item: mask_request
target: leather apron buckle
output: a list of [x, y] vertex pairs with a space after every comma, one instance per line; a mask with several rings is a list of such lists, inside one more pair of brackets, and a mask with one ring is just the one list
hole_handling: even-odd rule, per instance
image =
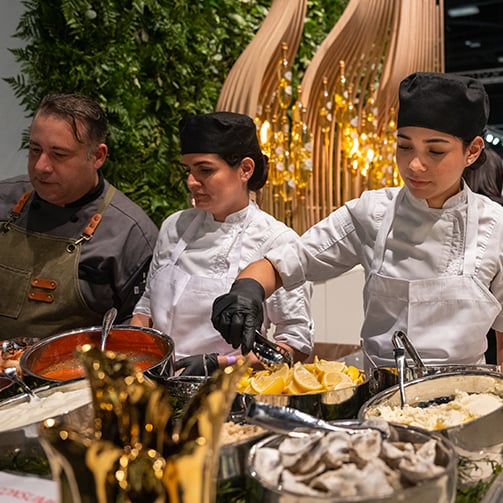
[[28, 298], [31, 300], [40, 302], [51, 303], [55, 300], [54, 294], [50, 292], [53, 291], [57, 288], [57, 283], [55, 280], [39, 278], [33, 278], [31, 281], [31, 289], [28, 293]]
[[48, 293], [41, 291], [30, 291], [28, 294], [28, 298], [31, 300], [40, 302], [51, 303], [55, 301], [54, 296], [52, 293]]

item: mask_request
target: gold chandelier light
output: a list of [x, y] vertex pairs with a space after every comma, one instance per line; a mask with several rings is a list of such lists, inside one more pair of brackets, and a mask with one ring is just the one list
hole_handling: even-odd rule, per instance
[[360, 195], [363, 190], [402, 184], [395, 166], [395, 112], [397, 108], [399, 82], [407, 75], [415, 71], [443, 71], [443, 2], [435, 0], [410, 1], [388, 0], [350, 0], [343, 14], [319, 48], [309, 65], [293, 102], [291, 69], [301, 36], [306, 9], [306, 0], [273, 0], [270, 11], [259, 31], [233, 67], [222, 90], [216, 109], [241, 112], [255, 117], [262, 147], [270, 159], [269, 181], [263, 191], [261, 204], [263, 208], [301, 233], [345, 202]]

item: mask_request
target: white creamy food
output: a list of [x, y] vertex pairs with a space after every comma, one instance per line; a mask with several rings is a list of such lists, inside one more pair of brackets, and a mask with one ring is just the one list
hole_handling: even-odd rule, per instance
[[458, 391], [454, 394], [454, 399], [447, 403], [432, 405], [425, 407], [414, 406], [406, 404], [403, 409], [399, 406], [378, 405], [369, 410], [369, 415], [378, 416], [387, 421], [419, 427], [432, 431], [459, 425], [473, 420], [488, 414], [503, 405], [503, 398], [495, 394], [489, 393], [470, 393]]
[[41, 397], [40, 400], [31, 399], [26, 402], [7, 404], [4, 406], [0, 407], [0, 432], [24, 427], [31, 424], [40, 422], [46, 419], [57, 416], [87, 404], [91, 402], [91, 389], [83, 384], [79, 389], [74, 389], [70, 391], [57, 391], [45, 397]]

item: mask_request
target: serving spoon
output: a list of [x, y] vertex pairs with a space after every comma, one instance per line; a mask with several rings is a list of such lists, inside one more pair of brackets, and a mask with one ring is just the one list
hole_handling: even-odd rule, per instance
[[102, 327], [101, 337], [101, 341], [100, 348], [103, 352], [105, 349], [106, 342], [108, 335], [117, 315], [117, 310], [115, 307], [111, 307], [105, 314], [103, 318]]

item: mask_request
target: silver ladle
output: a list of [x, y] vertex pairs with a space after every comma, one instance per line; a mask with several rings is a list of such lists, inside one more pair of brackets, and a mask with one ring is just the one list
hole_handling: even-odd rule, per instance
[[389, 433], [384, 426], [382, 430], [376, 426], [363, 425], [335, 425], [294, 408], [279, 406], [258, 402], [254, 400], [249, 403], [245, 413], [244, 419], [249, 423], [271, 430], [275, 432], [292, 436], [304, 436], [310, 434], [301, 429], [312, 429], [353, 434], [371, 431], [379, 431], [383, 436], [387, 437]]
[[115, 307], [111, 307], [105, 314], [103, 318], [102, 327], [101, 337], [101, 341], [100, 348], [103, 352], [105, 349], [106, 342], [108, 335], [117, 315], [117, 310]]
[[251, 351], [255, 354], [257, 358], [266, 368], [270, 368], [280, 364], [286, 363], [291, 368], [293, 361], [291, 353], [285, 348], [270, 341], [257, 330], [255, 331], [255, 340]]
[[13, 367], [8, 367], [3, 370], [3, 375], [8, 378], [12, 380], [15, 384], [22, 388], [25, 393], [31, 398], [38, 401], [40, 398], [24, 381], [19, 375], [16, 367], [12, 366]]

